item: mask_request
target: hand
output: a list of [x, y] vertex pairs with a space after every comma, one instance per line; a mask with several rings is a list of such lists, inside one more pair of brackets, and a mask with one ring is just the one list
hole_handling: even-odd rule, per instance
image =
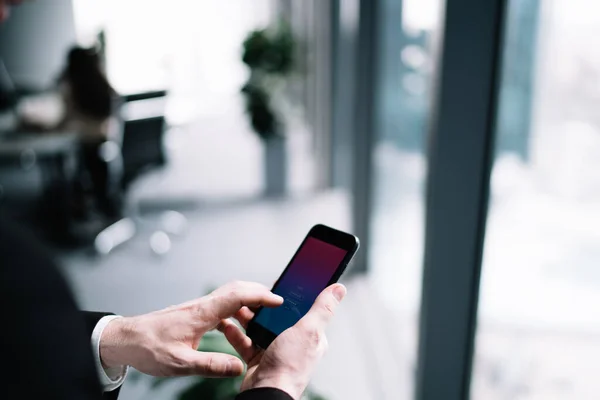
[[217, 327], [221, 320], [231, 317], [245, 307], [273, 307], [281, 305], [284, 301], [281, 297], [274, 294], [266, 287], [259, 284], [246, 282], [236, 282], [225, 285], [204, 297], [159, 311], [134, 317], [115, 319], [108, 324], [103, 333], [100, 342], [100, 356], [105, 367], [129, 365], [144, 373], [156, 376], [169, 376], [200, 375], [212, 377], [240, 376], [244, 370], [243, 362], [235, 357], [225, 354], [200, 352], [196, 350], [203, 335], [207, 332]]
[[[241, 387], [241, 391], [263, 387], [273, 387], [284, 391], [295, 399], [299, 399], [309, 382], [311, 374], [326, 350], [328, 345], [324, 330], [333, 316], [337, 306], [346, 294], [346, 288], [340, 284], [334, 284], [324, 290], [318, 297], [309, 312], [295, 325], [285, 331], [275, 339], [269, 347], [264, 351], [253, 346], [251, 339], [242, 332], [235, 323], [229, 320], [222, 321], [218, 328], [225, 334], [227, 339], [248, 365], [247, 372]], [[245, 327], [255, 314], [249, 308], [245, 307], [233, 316]]]

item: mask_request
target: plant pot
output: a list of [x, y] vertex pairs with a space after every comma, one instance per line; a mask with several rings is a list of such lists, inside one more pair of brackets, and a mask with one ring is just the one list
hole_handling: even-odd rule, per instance
[[265, 187], [265, 195], [269, 197], [279, 197], [286, 195], [287, 173], [288, 168], [287, 163], [287, 156], [286, 141], [284, 137], [280, 136], [274, 136], [263, 141], [264, 145], [264, 165]]

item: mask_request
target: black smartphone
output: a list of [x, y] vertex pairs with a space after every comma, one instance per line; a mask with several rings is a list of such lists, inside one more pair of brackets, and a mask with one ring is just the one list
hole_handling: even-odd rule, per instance
[[309, 310], [321, 291], [338, 280], [359, 247], [359, 240], [356, 236], [322, 225], [316, 225], [309, 232], [285, 269], [273, 287], [272, 292], [283, 297], [284, 302], [281, 306], [274, 308], [260, 308], [247, 326], [247, 334], [257, 346], [266, 349], [275, 338], [285, 330], [297, 323]]

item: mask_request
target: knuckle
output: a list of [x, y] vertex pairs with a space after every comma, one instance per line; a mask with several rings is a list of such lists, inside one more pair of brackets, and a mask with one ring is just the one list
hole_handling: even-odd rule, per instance
[[206, 361], [202, 369], [202, 374], [208, 376], [208, 377], [223, 376], [227, 374], [230, 365], [219, 361], [216, 356], [210, 355]]
[[229, 297], [239, 298], [242, 291], [244, 287], [243, 283], [240, 281], [236, 281], [231, 283], [228, 288], [226, 295]]
[[186, 360], [182, 358], [178, 355], [172, 352], [168, 352], [164, 357], [164, 359], [157, 360], [158, 363], [164, 367], [165, 375], [184, 375], [189, 373], [190, 367], [190, 363]]
[[318, 348], [323, 340], [323, 332], [317, 327], [308, 323], [304, 328], [304, 336], [307, 343], [311, 348]]
[[331, 317], [334, 315], [335, 307], [332, 303], [328, 302], [327, 302], [323, 305], [323, 309], [327, 316]]
[[229, 293], [228, 297], [229, 301], [236, 304], [240, 309], [243, 304], [243, 300], [244, 296], [243, 295], [239, 289], [235, 290], [233, 290]]
[[243, 281], [239, 280], [235, 280], [230, 283], [230, 289], [236, 291], [234, 290], [238, 290], [244, 287], [245, 285]]
[[208, 374], [215, 372], [216, 363], [215, 362], [214, 356], [210, 355], [208, 358], [205, 369], [205, 372]]
[[213, 329], [220, 320], [219, 313], [218, 302], [215, 297], [210, 297], [195, 305], [190, 314], [191, 318], [187, 319], [185, 324], [184, 329], [196, 332]]
[[210, 302], [207, 298], [207, 300], [199, 302], [195, 304], [192, 310], [193, 315], [197, 316], [201, 320], [207, 317], [210, 312], [211, 308], [210, 306]]

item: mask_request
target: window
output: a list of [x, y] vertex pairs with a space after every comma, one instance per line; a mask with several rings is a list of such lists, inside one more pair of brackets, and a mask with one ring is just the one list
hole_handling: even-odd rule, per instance
[[395, 386], [403, 391], [389, 396], [393, 398], [410, 398], [416, 356], [418, 319], [424, 244], [424, 196], [427, 158], [426, 147], [432, 101], [432, 85], [435, 62], [434, 48], [440, 28], [441, 1], [437, 0], [386, 0], [381, 2], [379, 30], [379, 61], [376, 121], [378, 133], [374, 147], [373, 163], [374, 187], [371, 227], [371, 247], [369, 251], [369, 272], [377, 293], [391, 312], [396, 338], [397, 361], [403, 384]]
[[584, 0], [523, 1], [511, 0], [509, 6], [505, 43], [495, 162], [493, 167], [484, 255], [472, 389], [473, 399], [596, 399], [600, 390], [596, 367], [600, 354], [600, 171], [600, 48], [597, 41], [600, 36], [600, 4]]

